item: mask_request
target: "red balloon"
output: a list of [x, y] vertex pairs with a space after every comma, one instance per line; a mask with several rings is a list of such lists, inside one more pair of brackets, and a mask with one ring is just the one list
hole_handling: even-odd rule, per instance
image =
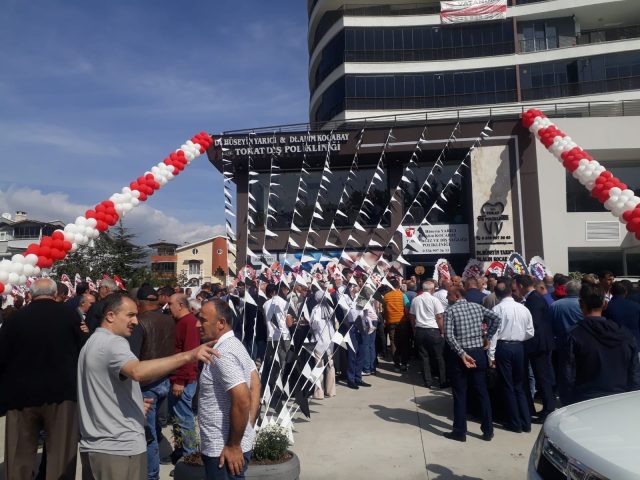
[[640, 231], [635, 233], [636, 239], [640, 240]]
[[99, 214], [99, 213], [103, 213], [105, 210], [105, 209], [104, 205], [100, 204], [99, 204], [95, 207], [95, 211]]
[[624, 212], [623, 213], [623, 218], [626, 222], [630, 222], [633, 217], [634, 219], [634, 214], [635, 210], [628, 210]]
[[52, 250], [54, 249], [61, 250], [63, 249], [64, 239], [57, 239], [53, 241], [52, 246]]
[[52, 246], [41, 246], [40, 248], [39, 255], [45, 257], [45, 258], [49, 258], [51, 255]]
[[145, 201], [147, 200], [147, 196], [144, 192], [140, 191], [139, 200], [141, 201]]
[[72, 249], [72, 243], [68, 241], [64, 241], [63, 244], [63, 249], [68, 252], [68, 251]]
[[96, 214], [97, 213], [93, 210], [87, 210], [85, 213], [85, 218], [95, 218]]
[[56, 231], [54, 232], [53, 232], [52, 236], [51, 236], [53, 240], [64, 240], [64, 235], [62, 232]]
[[627, 225], [627, 229], [632, 232], [638, 232], [640, 229], [640, 218], [636, 217], [635, 217], [631, 219]]
[[109, 208], [114, 208], [115, 205], [114, 205], [113, 201], [109, 200], [106, 200], [100, 203], [106, 207], [104, 208], [111, 209]]
[[600, 175], [607, 179], [609, 179], [613, 177], [613, 174], [609, 171], [605, 171]]
[[2, 294], [3, 293], [5, 289], [5, 285], [1, 282], [0, 283], [0, 294]]
[[48, 258], [44, 256], [39, 256], [38, 259], [37, 266], [41, 268], [46, 268]]
[[27, 256], [25, 255], [33, 254], [38, 255], [40, 247], [38, 244], [33, 243], [29, 245], [24, 255]]
[[130, 185], [130, 189], [133, 190], [138, 190], [138, 186], [137, 182], [131, 182]]
[[40, 245], [43, 246], [51, 247], [53, 241], [51, 237], [47, 236], [44, 236], [41, 238]]

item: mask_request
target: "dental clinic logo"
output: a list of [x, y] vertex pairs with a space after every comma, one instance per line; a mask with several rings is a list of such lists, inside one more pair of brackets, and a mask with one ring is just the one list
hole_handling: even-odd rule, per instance
[[486, 232], [493, 237], [498, 236], [502, 230], [504, 221], [509, 219], [508, 215], [503, 215], [505, 205], [501, 202], [492, 203], [488, 202], [481, 207], [480, 215], [477, 220], [482, 223]]

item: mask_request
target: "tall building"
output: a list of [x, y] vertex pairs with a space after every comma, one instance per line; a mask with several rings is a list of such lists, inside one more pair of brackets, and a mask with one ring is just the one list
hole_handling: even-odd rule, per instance
[[[526, 257], [542, 256], [553, 272], [612, 270], [617, 275], [640, 275], [640, 242], [612, 215], [520, 124], [520, 115], [530, 107], [540, 108], [578, 144], [640, 196], [640, 144], [636, 141], [640, 123], [640, 9], [638, 0], [494, 0], [500, 18], [491, 20], [462, 16], [465, 22], [442, 23], [439, 1], [409, 3], [369, 0], [309, 0], [309, 124], [249, 129], [223, 133], [218, 139], [218, 154], [209, 157], [218, 169], [232, 170], [237, 189], [238, 269], [248, 262], [260, 268], [260, 252], [267, 251], [275, 260], [293, 262], [305, 256], [340, 256], [352, 236], [351, 249], [362, 252], [369, 246], [378, 220], [394, 235], [394, 254], [401, 253], [414, 266], [424, 266], [430, 276], [437, 258], [447, 257], [459, 273], [470, 257], [486, 262], [505, 259], [514, 250]], [[461, 175], [458, 166], [489, 118], [494, 132], [471, 154]], [[419, 248], [405, 249], [406, 233], [414, 232], [426, 211], [430, 211]], [[409, 217], [405, 216], [425, 178], [432, 187]], [[457, 140], [433, 175], [432, 169], [454, 128]], [[332, 188], [321, 191], [322, 165], [330, 161]], [[308, 166], [305, 170], [305, 201], [296, 194], [304, 160]], [[341, 239], [331, 241], [336, 250], [325, 248], [333, 221]], [[417, 140], [426, 126], [425, 140], [416, 158], [411, 156]], [[344, 185], [350, 185], [342, 215], [337, 213]], [[402, 181], [402, 199], [386, 206]], [[403, 175], [411, 157], [417, 162], [409, 179]], [[364, 197], [370, 201], [364, 216], [356, 218]], [[348, 173], [356, 152], [358, 172]], [[467, 0], [466, 5], [475, 8], [485, 0]], [[322, 206], [322, 213], [313, 210], [318, 201]], [[279, 170], [272, 170], [276, 158]]]
[[161, 278], [171, 278], [176, 276], [176, 265], [177, 259], [176, 252], [177, 244], [162, 240], [147, 246], [152, 249], [152, 253], [150, 257], [151, 270]]
[[440, 2], [431, 0], [417, 2], [309, 0], [309, 49], [310, 121], [314, 123], [440, 109], [485, 105], [508, 106], [518, 102], [574, 100], [593, 101], [637, 99], [640, 95], [640, 9], [637, 0], [509, 0], [505, 20], [443, 24], [440, 15]]

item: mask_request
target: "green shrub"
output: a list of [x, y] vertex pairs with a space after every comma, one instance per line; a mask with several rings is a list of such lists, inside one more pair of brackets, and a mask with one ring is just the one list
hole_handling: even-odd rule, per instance
[[273, 461], [278, 461], [284, 458], [290, 445], [289, 439], [286, 430], [282, 427], [278, 425], [267, 425], [260, 429], [257, 435], [252, 457], [258, 461], [262, 461], [266, 460]]

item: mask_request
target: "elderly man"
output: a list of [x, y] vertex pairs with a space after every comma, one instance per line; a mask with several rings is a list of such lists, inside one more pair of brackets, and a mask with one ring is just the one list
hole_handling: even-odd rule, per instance
[[43, 278], [35, 281], [31, 286], [33, 301], [6, 320], [0, 330], [0, 410], [7, 409], [6, 420], [4, 469], [6, 479], [30, 480], [35, 469], [38, 443], [38, 433], [43, 429], [46, 433], [45, 444], [47, 452], [47, 478], [75, 479], [78, 436], [77, 396], [76, 370], [79, 354], [84, 337], [81, 333], [79, 317], [64, 305], [53, 300], [57, 293], [57, 286], [53, 280]]
[[444, 322], [443, 317], [444, 309], [440, 301], [433, 296], [436, 283], [432, 280], [428, 280], [422, 283], [422, 295], [415, 297], [411, 304], [409, 316], [414, 332], [415, 345], [422, 360], [422, 374], [425, 387], [432, 388], [433, 384], [431, 372], [431, 360], [437, 363], [439, 375], [439, 388], [446, 387], [446, 376], [444, 356]]
[[254, 428], [259, 408], [261, 387], [256, 367], [241, 341], [234, 336], [232, 328], [232, 311], [226, 303], [216, 299], [203, 305], [197, 324], [202, 340], [215, 342], [220, 358], [213, 364], [206, 364], [201, 373], [198, 401], [200, 410], [199, 423], [201, 442], [201, 449], [207, 480], [235, 478], [242, 479], [250, 461], [255, 435]]
[[186, 364], [201, 361], [207, 363], [213, 361], [214, 351], [210, 344], [200, 345], [192, 350], [178, 353], [168, 357], [145, 361], [141, 361], [133, 355], [125, 338], [130, 335], [138, 321], [136, 303], [125, 294], [117, 293], [105, 298], [102, 324], [89, 339], [80, 353], [77, 376], [79, 387], [78, 395], [81, 433], [80, 449], [84, 480], [107, 480], [126, 479], [145, 480], [147, 476], [147, 446], [145, 438], [145, 410], [151, 402], [143, 400], [140, 383], [153, 382]]
[[[174, 462], [183, 456], [194, 452], [196, 437], [194, 415], [192, 404], [197, 389], [198, 367], [197, 362], [190, 362], [183, 365], [171, 375], [171, 393], [169, 397], [169, 407], [174, 421], [173, 426], [174, 438], [178, 440], [172, 458]], [[168, 305], [175, 322], [175, 353], [186, 352], [195, 348], [201, 343], [196, 325], [197, 319], [189, 310], [188, 300], [185, 294], [177, 293], [170, 296]]]
[[[452, 432], [443, 434], [447, 438], [462, 442], [466, 441], [467, 424], [466, 419], [467, 397], [467, 387], [469, 380], [473, 383], [479, 399], [482, 422], [481, 427], [483, 434], [483, 440], [490, 441], [493, 437], [492, 413], [486, 380], [486, 371], [488, 367], [488, 360], [484, 347], [500, 327], [501, 319], [499, 315], [477, 304], [465, 301], [465, 290], [460, 287], [450, 287], [448, 298], [450, 307], [444, 312], [445, 338], [451, 350], [448, 366], [452, 383], [452, 388], [454, 404], [454, 422]], [[482, 323], [487, 323], [487, 338], [483, 337]]]
[[450, 306], [447, 299], [448, 295], [448, 290], [452, 285], [451, 281], [443, 278], [440, 282], [440, 288], [432, 295], [440, 301], [442, 305], [445, 310]]
[[531, 419], [527, 397], [525, 393], [525, 381], [527, 377], [527, 369], [525, 357], [524, 342], [534, 336], [534, 328], [531, 314], [525, 306], [514, 301], [511, 295], [511, 282], [507, 279], [501, 279], [493, 290], [499, 302], [492, 310], [502, 318], [501, 325], [491, 341], [489, 356], [492, 366], [496, 367], [503, 381], [507, 419], [505, 424], [506, 428], [516, 433], [531, 432]]

